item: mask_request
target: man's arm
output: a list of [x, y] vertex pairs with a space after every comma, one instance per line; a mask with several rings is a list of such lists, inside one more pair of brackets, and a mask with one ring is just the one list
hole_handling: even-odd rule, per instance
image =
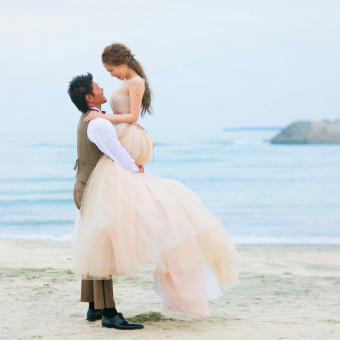
[[94, 143], [101, 151], [124, 168], [130, 170], [134, 172], [139, 172], [139, 169], [134, 160], [127, 152], [123, 147], [118, 139], [115, 128], [110, 121], [104, 119], [98, 118], [89, 122], [87, 130], [87, 135], [90, 141]]

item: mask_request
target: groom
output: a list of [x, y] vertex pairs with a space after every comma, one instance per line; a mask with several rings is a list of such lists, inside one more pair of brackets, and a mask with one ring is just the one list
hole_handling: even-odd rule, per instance
[[[78, 210], [80, 208], [86, 184], [91, 173], [102, 155], [105, 154], [121, 166], [133, 172], [143, 172], [143, 167], [139, 167], [122, 146], [119, 141], [114, 126], [108, 120], [100, 118], [94, 119], [87, 123], [84, 122], [84, 118], [93, 110], [104, 113], [101, 110], [101, 105], [107, 101], [103, 94], [104, 90], [97, 85], [93, 80], [92, 74], [87, 74], [74, 77], [69, 84], [68, 92], [72, 101], [75, 105], [82, 113], [79, 121], [77, 135], [77, 146], [78, 158], [74, 169], [78, 171], [76, 175], [77, 180], [74, 187], [74, 200]], [[113, 295], [112, 279], [107, 280], [82, 280], [81, 291], [81, 302], [89, 302], [89, 308], [87, 314], [87, 321], [94, 321], [102, 319], [102, 327], [122, 329], [140, 329], [144, 327], [143, 324], [133, 323], [125, 319], [122, 314], [117, 312]]]

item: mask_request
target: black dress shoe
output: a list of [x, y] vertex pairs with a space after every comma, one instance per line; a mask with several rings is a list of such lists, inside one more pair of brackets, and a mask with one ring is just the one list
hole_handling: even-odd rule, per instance
[[102, 310], [100, 309], [88, 309], [87, 313], [87, 317], [86, 319], [91, 322], [93, 322], [102, 318]]
[[124, 330], [127, 330], [140, 329], [144, 328], [143, 324], [135, 323], [133, 323], [125, 319], [122, 313], [119, 313], [113, 317], [109, 318], [108, 318], [104, 316], [102, 318], [102, 327], [113, 328]]

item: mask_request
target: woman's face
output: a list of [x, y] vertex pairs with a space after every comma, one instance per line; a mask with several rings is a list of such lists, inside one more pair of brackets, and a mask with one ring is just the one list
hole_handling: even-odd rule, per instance
[[104, 63], [103, 64], [103, 65], [108, 72], [110, 73], [112, 77], [115, 77], [120, 80], [124, 80], [126, 77], [126, 66], [124, 65], [112, 65]]

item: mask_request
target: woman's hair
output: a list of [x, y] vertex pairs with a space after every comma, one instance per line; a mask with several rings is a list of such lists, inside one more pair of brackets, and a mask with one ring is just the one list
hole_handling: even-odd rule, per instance
[[93, 77], [91, 73], [87, 73], [86, 75], [80, 75], [73, 78], [69, 84], [68, 92], [70, 97], [72, 101], [79, 110], [84, 113], [88, 111], [88, 105], [85, 98], [87, 94], [89, 94], [93, 95], [93, 89], [92, 85]]
[[151, 90], [148, 83], [148, 80], [141, 65], [134, 57], [129, 48], [122, 44], [118, 43], [114, 43], [104, 48], [102, 55], [102, 62], [111, 65], [120, 65], [125, 64], [136, 72], [139, 76], [145, 80], [145, 89], [142, 100], [142, 105], [141, 116], [143, 117], [146, 112], [150, 114], [152, 113], [151, 100]]

